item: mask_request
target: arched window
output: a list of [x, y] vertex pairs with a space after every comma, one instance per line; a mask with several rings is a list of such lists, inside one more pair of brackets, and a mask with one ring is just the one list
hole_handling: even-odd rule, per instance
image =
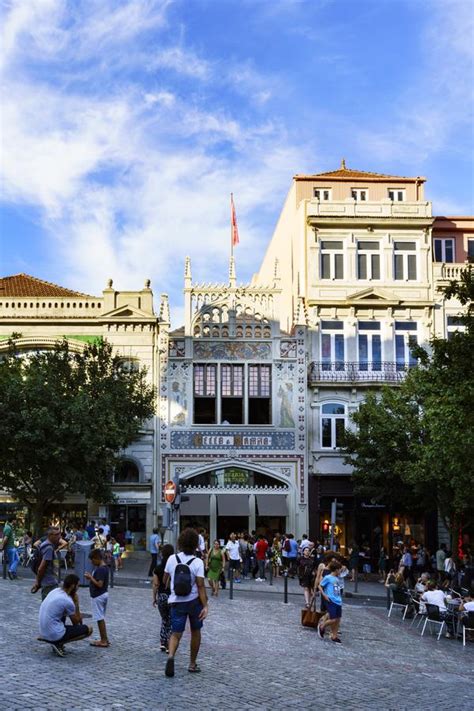
[[139, 483], [140, 476], [138, 466], [133, 461], [129, 460], [122, 460], [118, 465], [114, 475], [114, 483]]
[[324, 449], [334, 449], [342, 445], [342, 436], [344, 432], [346, 424], [346, 408], [344, 404], [338, 403], [324, 403], [321, 409], [321, 447]]

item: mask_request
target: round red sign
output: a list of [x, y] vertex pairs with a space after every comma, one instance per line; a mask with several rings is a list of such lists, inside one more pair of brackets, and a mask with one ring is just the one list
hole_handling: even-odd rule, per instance
[[167, 503], [173, 503], [176, 497], [177, 489], [176, 484], [170, 480], [165, 484], [164, 491], [164, 498]]

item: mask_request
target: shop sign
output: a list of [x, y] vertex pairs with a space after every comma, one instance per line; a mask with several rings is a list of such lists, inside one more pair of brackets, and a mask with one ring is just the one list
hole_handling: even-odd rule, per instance
[[183, 430], [171, 432], [171, 449], [202, 449], [225, 450], [236, 448], [241, 448], [251, 450], [279, 449], [283, 450], [294, 449], [295, 445], [295, 435], [291, 432], [277, 432], [271, 433], [260, 430], [251, 432], [241, 431], [234, 432], [224, 431], [195, 431]]
[[149, 500], [145, 499], [122, 498], [116, 498], [118, 499], [115, 499], [114, 503], [120, 505], [141, 505], [149, 503]]
[[385, 509], [387, 505], [383, 504], [371, 503], [362, 502], [360, 506], [364, 509]]

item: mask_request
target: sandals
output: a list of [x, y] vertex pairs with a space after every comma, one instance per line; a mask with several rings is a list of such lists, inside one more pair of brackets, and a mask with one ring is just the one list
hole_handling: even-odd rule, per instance
[[188, 672], [193, 673], [200, 673], [201, 671], [200, 667], [196, 664], [195, 663], [194, 667], [189, 666], [188, 668]]
[[165, 676], [170, 678], [175, 676], [174, 675], [174, 658], [170, 657], [167, 660], [165, 668]]
[[96, 641], [90, 642], [90, 646], [95, 647], [102, 648], [106, 648], [110, 647], [110, 642], [108, 642], [105, 644], [104, 644], [98, 640]]

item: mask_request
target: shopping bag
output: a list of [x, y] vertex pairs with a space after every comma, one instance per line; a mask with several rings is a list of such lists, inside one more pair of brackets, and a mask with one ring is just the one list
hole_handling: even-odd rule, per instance
[[317, 628], [320, 620], [326, 613], [310, 609], [305, 608], [301, 610], [301, 622], [302, 626], [312, 628]]

